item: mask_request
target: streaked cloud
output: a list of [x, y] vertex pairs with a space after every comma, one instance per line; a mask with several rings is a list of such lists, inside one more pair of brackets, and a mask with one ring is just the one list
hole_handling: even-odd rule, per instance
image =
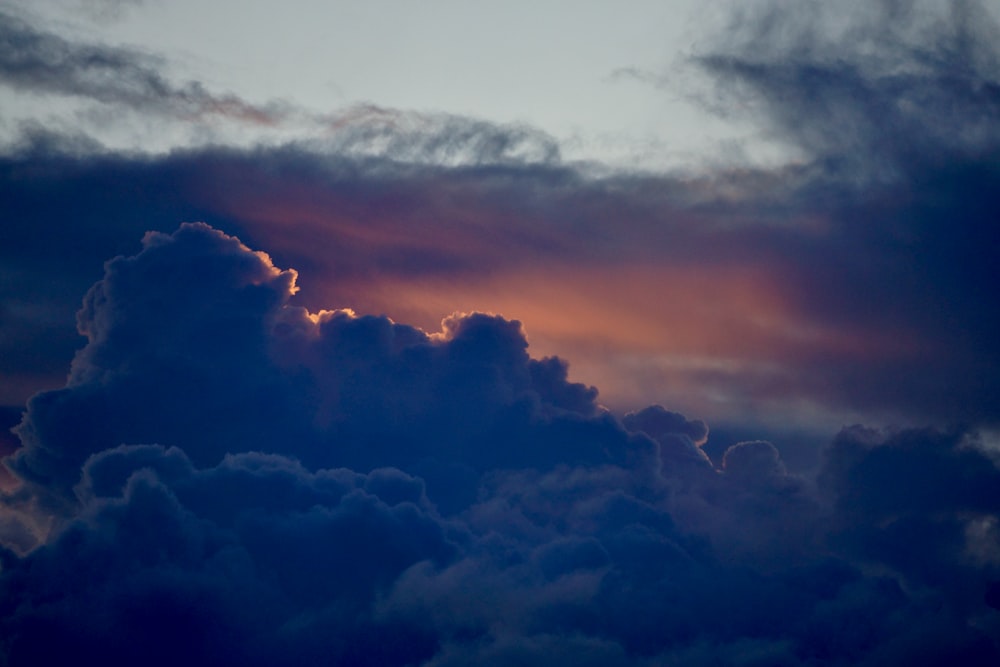
[[258, 107], [236, 96], [213, 94], [197, 80], [177, 86], [161, 73], [165, 63], [159, 58], [132, 48], [79, 43], [39, 28], [17, 16], [3, 11], [0, 20], [0, 84], [22, 91], [84, 98], [100, 103], [138, 111], [193, 120], [206, 116], [219, 116], [246, 123], [272, 125], [288, 113], [279, 103]]

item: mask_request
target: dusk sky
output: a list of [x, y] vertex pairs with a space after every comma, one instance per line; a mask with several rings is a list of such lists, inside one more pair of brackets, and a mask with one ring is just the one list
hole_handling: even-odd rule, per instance
[[1000, 665], [1000, 1], [520, 1], [0, 0], [0, 552], [0, 665], [122, 664], [491, 666], [528, 665]]

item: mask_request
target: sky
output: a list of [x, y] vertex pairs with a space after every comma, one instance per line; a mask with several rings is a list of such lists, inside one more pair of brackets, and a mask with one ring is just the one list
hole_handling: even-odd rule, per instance
[[106, 664], [565, 665], [996, 665], [1000, 656], [1000, 502], [1000, 4], [984, 1], [754, 2], [282, 2], [121, 0], [0, 1], [0, 665], [63, 664], [84, 653]]

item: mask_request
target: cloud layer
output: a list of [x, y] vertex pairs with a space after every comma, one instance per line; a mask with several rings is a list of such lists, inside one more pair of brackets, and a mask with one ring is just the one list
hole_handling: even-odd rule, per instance
[[[96, 267], [108, 254], [131, 253], [144, 230], [172, 231], [180, 220], [201, 220], [268, 249], [280, 262], [309, 272], [300, 303], [315, 310], [333, 304], [392, 316], [430, 330], [452, 310], [490, 310], [530, 323], [534, 349], [573, 356], [577, 377], [602, 386], [604, 400], [619, 409], [650, 398], [731, 423], [757, 419], [767, 428], [793, 423], [816, 434], [858, 418], [880, 422], [997, 425], [999, 401], [996, 234], [998, 137], [992, 129], [998, 90], [996, 25], [975, 3], [958, 3], [945, 14], [919, 4], [881, 4], [842, 25], [810, 10], [782, 11], [757, 3], [721, 42], [693, 60], [720, 83], [716, 110], [750, 109], [773, 136], [797, 148], [802, 161], [773, 169], [743, 167], [684, 174], [619, 173], [560, 162], [558, 145], [539, 131], [443, 114], [402, 112], [370, 105], [311, 118], [323, 138], [252, 148], [209, 146], [159, 156], [113, 153], [48, 130], [29, 133], [0, 160], [0, 202], [10, 216], [0, 235], [5, 272], [0, 367], [9, 378], [0, 401], [19, 406], [35, 390], [57, 385], [78, 341], [69, 325], [78, 295], [99, 277]], [[15, 21], [6, 24], [10, 42], [7, 84], [40, 86], [51, 77], [65, 95], [78, 76], [81, 46]], [[93, 62], [127, 64], [138, 72], [97, 75], [100, 85], [122, 86], [172, 113], [176, 103], [149, 96], [132, 78], [154, 82], [171, 97], [188, 84], [171, 84], [147, 57], [116, 51]], [[60, 74], [17, 76], [18, 67], [56, 67]]]
[[715, 465], [702, 451], [707, 425], [654, 405], [618, 420], [596, 404], [596, 389], [568, 382], [562, 359], [532, 359], [520, 323], [485, 314], [455, 315], [434, 335], [387, 319], [342, 310], [311, 312], [296, 304], [296, 274], [206, 224], [186, 224], [171, 234], [149, 232], [138, 255], [112, 259], [86, 297], [77, 322], [88, 343], [76, 356], [66, 387], [34, 396], [18, 429], [22, 446], [5, 460], [20, 484], [4, 496], [2, 653], [9, 665], [61, 663], [85, 652], [111, 664], [298, 664], [321, 661], [364, 665], [544, 664], [943, 664], [960, 656], [964, 664], [994, 664], [999, 656], [1000, 470], [971, 432], [843, 430], [829, 446], [817, 486], [788, 473], [775, 446], [762, 440], [736, 444]]
[[[0, 404], [0, 427], [18, 426], [0, 441], [0, 665], [63, 664], [87, 655], [106, 664], [599, 665], [997, 665], [1000, 652], [1000, 467], [989, 433], [1000, 423], [1000, 310], [997, 268], [999, 39], [991, 15], [977, 3], [878, 2], [832, 18], [822, 8], [753, 3], [692, 62], [719, 82], [714, 111], [755, 114], [769, 135], [794, 147], [799, 160], [775, 169], [743, 165], [673, 174], [622, 173], [561, 161], [557, 143], [540, 131], [444, 114], [395, 111], [368, 104], [334, 114], [310, 114], [290, 104], [257, 105], [168, 77], [166, 63], [135, 49], [80, 43], [9, 15], [0, 22], [0, 85], [22, 94], [69, 99], [209, 134], [211, 123], [317, 129], [318, 138], [250, 147], [205, 143], [167, 153], [121, 153], [43, 122], [21, 131], [0, 157]], [[838, 427], [854, 415], [895, 428]], [[822, 448], [788, 434], [825, 435]]]

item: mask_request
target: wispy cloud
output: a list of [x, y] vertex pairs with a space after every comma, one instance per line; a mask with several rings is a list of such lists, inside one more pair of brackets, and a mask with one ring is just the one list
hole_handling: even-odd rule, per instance
[[327, 138], [323, 149], [333, 154], [355, 157], [378, 157], [400, 162], [444, 166], [534, 163], [557, 163], [560, 158], [560, 148], [554, 138], [535, 128], [525, 125], [501, 125], [461, 116], [443, 113], [422, 113], [383, 108], [373, 105], [359, 105], [334, 114], [314, 116], [314, 120]]
[[0, 84], [19, 90], [46, 94], [78, 97], [143, 112], [192, 120], [208, 116], [216, 116], [252, 124], [271, 125], [282, 119], [289, 111], [280, 104], [256, 105], [230, 94], [219, 95], [211, 92], [200, 82], [193, 81], [177, 85], [162, 74], [164, 62], [157, 57], [129, 48], [76, 42], [37, 27], [17, 16], [4, 12], [0, 17]]
[[[790, 141], [841, 179], [868, 182], [873, 178], [912, 178], [915, 170], [942, 166], [955, 160], [977, 159], [993, 153], [1000, 144], [1000, 131], [993, 120], [1000, 109], [1000, 55], [997, 50], [1000, 30], [995, 18], [980, 2], [888, 2], [852, 3], [850, 12], [816, 5], [791, 6], [783, 3], [751, 3], [733, 20], [731, 30], [707, 53], [693, 59], [717, 78], [721, 110], [736, 101], [743, 114], [752, 105], [777, 138]], [[833, 13], [847, 17], [835, 20]]]

